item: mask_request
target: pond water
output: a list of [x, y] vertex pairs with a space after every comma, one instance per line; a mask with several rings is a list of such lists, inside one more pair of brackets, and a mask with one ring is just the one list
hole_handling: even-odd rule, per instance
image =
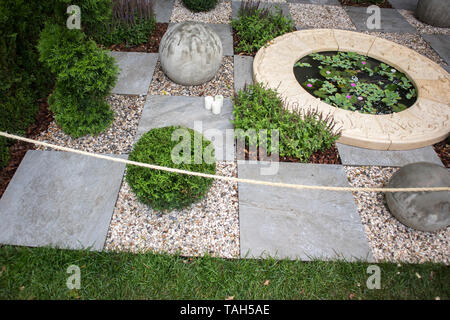
[[369, 57], [350, 52], [335, 52], [315, 53], [307, 56], [298, 61], [294, 66], [294, 74], [300, 85], [312, 95], [333, 106], [347, 110], [370, 114], [388, 114], [402, 111], [411, 106], [415, 103], [417, 96], [415, 87], [405, 74], [391, 66]]

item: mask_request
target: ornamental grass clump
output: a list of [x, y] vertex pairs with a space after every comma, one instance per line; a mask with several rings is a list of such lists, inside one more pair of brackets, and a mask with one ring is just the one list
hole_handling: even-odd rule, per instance
[[[214, 157], [214, 148], [210, 141], [205, 139], [201, 134], [193, 130], [186, 128], [172, 126], [153, 129], [144, 134], [135, 145], [128, 160], [191, 171], [212, 174], [216, 174], [216, 165]], [[126, 179], [139, 201], [151, 207], [155, 210], [168, 210], [185, 208], [205, 197], [212, 184], [213, 179], [206, 178], [145, 168], [132, 165], [127, 165]]]
[[232, 20], [231, 24], [238, 37], [239, 41], [235, 50], [240, 53], [250, 54], [254, 54], [262, 47], [275, 38], [289, 32], [292, 32], [294, 28], [294, 22], [289, 18], [284, 16], [280, 8], [276, 7], [275, 12], [268, 8], [259, 8], [260, 4], [259, 2], [247, 1], [249, 2], [242, 2], [238, 14], [238, 18]]
[[114, 118], [114, 114], [105, 100], [116, 83], [118, 74], [118, 68], [113, 57], [109, 56], [106, 51], [99, 48], [93, 40], [87, 40], [83, 32], [75, 29], [71, 30], [55, 24], [47, 24], [41, 34], [38, 48], [40, 55], [40, 61], [44, 62], [56, 76], [56, 84], [53, 92], [49, 99], [50, 110], [54, 113], [56, 122], [65, 133], [77, 138], [84, 135], [100, 133], [110, 125]]
[[[312, 154], [317, 151], [323, 151], [332, 147], [339, 137], [340, 133], [335, 128], [335, 124], [332, 118], [323, 115], [313, 110], [310, 110], [301, 115], [298, 111], [288, 111], [283, 106], [283, 102], [276, 90], [265, 88], [260, 82], [253, 85], [246, 86], [244, 90], [240, 90], [234, 97], [233, 123], [236, 129], [236, 135], [238, 139], [246, 139], [249, 137], [244, 134], [248, 130], [256, 130], [257, 136], [249, 140], [247, 144], [266, 147], [269, 154], [278, 150], [272, 150], [272, 130], [278, 130], [279, 134], [279, 150], [278, 155], [281, 157], [292, 157], [297, 159], [301, 162], [308, 162]], [[260, 130], [267, 130], [267, 142], [260, 139]]]

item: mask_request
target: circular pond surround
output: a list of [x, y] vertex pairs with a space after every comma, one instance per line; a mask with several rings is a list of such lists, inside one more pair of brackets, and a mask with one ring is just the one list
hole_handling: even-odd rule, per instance
[[[303, 111], [314, 109], [326, 115], [331, 115], [342, 132], [338, 142], [363, 148], [379, 150], [407, 150], [431, 145], [446, 138], [450, 130], [450, 75], [436, 63], [410, 49], [390, 41], [357, 32], [329, 29], [315, 29], [292, 32], [276, 38], [257, 52], [253, 64], [253, 77], [255, 82], [260, 82], [273, 89], [277, 89], [284, 101], [286, 109]], [[293, 70], [294, 63], [313, 52], [334, 51], [354, 52], [371, 57], [390, 65], [407, 75], [417, 89], [417, 100], [411, 107], [401, 112], [383, 115], [364, 114], [333, 107], [308, 93], [296, 80]]]

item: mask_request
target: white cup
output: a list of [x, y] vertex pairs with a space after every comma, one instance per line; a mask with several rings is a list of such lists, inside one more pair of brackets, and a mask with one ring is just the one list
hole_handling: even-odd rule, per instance
[[212, 113], [217, 115], [221, 113], [222, 105], [223, 107], [224, 97], [221, 95], [216, 95], [216, 96], [212, 105]]
[[214, 101], [214, 98], [211, 96], [207, 96], [204, 98], [205, 102], [205, 108], [206, 110], [210, 110], [212, 109], [212, 105]]

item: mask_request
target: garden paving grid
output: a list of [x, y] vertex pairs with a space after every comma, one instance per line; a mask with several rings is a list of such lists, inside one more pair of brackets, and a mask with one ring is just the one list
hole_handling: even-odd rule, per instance
[[[200, 255], [207, 252], [208, 253], [214, 255], [226, 257], [238, 257], [240, 244], [239, 241], [239, 227], [236, 231], [235, 224], [240, 222], [235, 209], [234, 212], [227, 212], [232, 216], [231, 222], [226, 228], [217, 234], [210, 237], [210, 243], [205, 246], [194, 246], [196, 250], [185, 250], [185, 254], [190, 255]], [[238, 1], [232, 1], [232, 3], [225, 1], [224, 7], [226, 11], [224, 14], [218, 13], [219, 17], [216, 17], [200, 14], [200, 20], [206, 23], [210, 23], [212, 28], [219, 31], [224, 44], [224, 49], [225, 55], [233, 55], [232, 39], [231, 29], [227, 23], [223, 23], [223, 21], [229, 22], [233, 13], [235, 16], [236, 10], [240, 4]], [[252, 68], [252, 62], [253, 58], [248, 56], [234, 55], [232, 60], [234, 67], [232, 74], [234, 86], [233, 90], [236, 91], [242, 88], [245, 83], [252, 83], [252, 76], [251, 72]], [[276, 5], [282, 6], [283, 14], [290, 15], [295, 19], [299, 19], [299, 16], [302, 17], [301, 13], [295, 12], [295, 4], [305, 4], [308, 6], [313, 6], [317, 8], [322, 7], [328, 8], [332, 12], [341, 9], [342, 11], [342, 6], [334, 1], [297, 0], [290, 0], [286, 1], [274, 1]], [[130, 242], [127, 243], [128, 236], [125, 234], [116, 242], [120, 242], [119, 246], [114, 244], [114, 239], [111, 238], [112, 231], [110, 226], [109, 234], [105, 238], [105, 249], [110, 250], [130, 250], [132, 251], [149, 249], [157, 251], [160, 250], [174, 252], [167, 245], [167, 243], [163, 246], [158, 247], [158, 245], [137, 245], [133, 246]], [[173, 1], [157, 0], [155, 7], [156, 16], [158, 22], [168, 22], [181, 21], [184, 19], [189, 20], [189, 16], [184, 17], [175, 11], [174, 8], [177, 2]], [[125, 72], [120, 79], [120, 83], [117, 87], [121, 87], [120, 94], [139, 94], [144, 96], [147, 95], [147, 101], [141, 119], [142, 120], [147, 112], [146, 109], [150, 110], [153, 99], [175, 99], [180, 102], [184, 99], [187, 101], [193, 97], [166, 97], [162, 96], [159, 97], [150, 95], [142, 89], [138, 92], [134, 89], [135, 85], [134, 83], [127, 83], [124, 76]], [[399, 15], [397, 13], [396, 9], [384, 9], [387, 10], [391, 10], [386, 19], [391, 19], [393, 16], [396, 20], [400, 19], [401, 22], [397, 21], [393, 21], [392, 23], [386, 22], [391, 26], [399, 25], [402, 27], [395, 29], [385, 29], [390, 31], [394, 30], [401, 36], [403, 32], [411, 33], [414, 32], [420, 36], [419, 30], [409, 24], [406, 19]], [[398, 158], [392, 157], [386, 153], [384, 153], [378, 157], [374, 152], [373, 157], [369, 160], [369, 164], [394, 167], [402, 164], [402, 162]], [[152, 79], [154, 70], [155, 70], [157, 57], [155, 58], [156, 54], [143, 53], [147, 59], [152, 62], [147, 63], [145, 67], [153, 70], [147, 73], [143, 73], [141, 79], [141, 83], [147, 83], [147, 87]], [[395, 260], [395, 257], [401, 256], [400, 261], [406, 261], [411, 260], [410, 257], [406, 257], [399, 255], [392, 254], [392, 251], [399, 250], [403, 248], [394, 248], [394, 245], [392, 250], [388, 249], [386, 255], [379, 254], [376, 256], [377, 260], [381, 260], [386, 259], [391, 260]], [[310, 250], [309, 252], [314, 252], [314, 256], [331, 257], [329, 247], [323, 247], [322, 249], [320, 241], [316, 242], [314, 250]], [[361, 251], [355, 250], [356, 255], [349, 254], [351, 250], [346, 252], [346, 248], [339, 248], [344, 252], [344, 256], [348, 258], [348, 257], [364, 259], [371, 257], [370, 251]], [[235, 170], [238, 169], [241, 173], [241, 167], [236, 168], [234, 163], [219, 162], [221, 170], [226, 170], [222, 173], [235, 175]], [[254, 248], [256, 252], [270, 251], [273, 244], [267, 245], [267, 251], [260, 247], [257, 247], [257, 243], [252, 243], [247, 241], [241, 249], [250, 249], [250, 251]], [[418, 150], [414, 150], [414, 156], [420, 158], [432, 159], [436, 160], [436, 158], [433, 154], [434, 151], [428, 148], [423, 154]], [[304, 172], [310, 169], [304, 169], [310, 167], [311, 169], [314, 165], [281, 164], [282, 167], [293, 167], [293, 175], [287, 174], [287, 176], [295, 176], [295, 172], [302, 166]], [[299, 252], [291, 252], [284, 256], [289, 258], [299, 257], [303, 259], [307, 259], [310, 257], [299, 249]], [[305, 21], [307, 28], [319, 28], [323, 26], [320, 21]], [[273, 190], [273, 188], [270, 196], [276, 199], [282, 197], [285, 192], [281, 190]], [[245, 188], [249, 189], [249, 186], [239, 186], [242, 199], [248, 199], [250, 193], [246, 193]], [[350, 202], [346, 204], [351, 206], [347, 208], [346, 214], [355, 217], [354, 215], [357, 211], [353, 202], [353, 206], [352, 207]], [[194, 92], [193, 96], [198, 96], [197, 105], [198, 110], [200, 113], [201, 104], [201, 100], [200, 96], [208, 94], [206, 92], [200, 93]], [[436, 46], [436, 51], [445, 57], [448, 52], [442, 50], [442, 46], [438, 47], [429, 40], [431, 47]], [[410, 6], [404, 6], [405, 1], [393, 1], [394, 6], [399, 5], [401, 9], [406, 9], [411, 10]], [[349, 162], [343, 159], [346, 165], [357, 166], [362, 165], [360, 160], [351, 161], [351, 156]], [[235, 192], [235, 199], [237, 199], [237, 186], [228, 185], [224, 190], [236, 190], [234, 191], [228, 191], [232, 193]], [[375, 245], [370, 239], [374, 236], [369, 233], [367, 226], [365, 230], [368, 235], [370, 248], [373, 250]], [[336, 28], [355, 30], [354, 24], [349, 26], [346, 21], [346, 25], [342, 26], [337, 25]], [[241, 239], [244, 239], [243, 234], [255, 226], [250, 223], [248, 228], [243, 229], [241, 224]], [[133, 131], [135, 135], [134, 138], [135, 140], [140, 133], [140, 126], [142, 131], [144, 127], [140, 125]], [[232, 236], [226, 242], [216, 238], [222, 236], [222, 237], [227, 233]], [[168, 220], [177, 221], [177, 216], [170, 214], [166, 216]], [[448, 240], [444, 235], [443, 249], [448, 248]], [[126, 71], [128, 67], [126, 63], [119, 61], [119, 65]], [[319, 165], [318, 169], [323, 167], [323, 171], [330, 171], [328, 165]], [[403, 151], [401, 158], [403, 159], [408, 158], [408, 151]], [[237, 208], [237, 204], [231, 199], [227, 199], [233, 203], [228, 207], [233, 207]], [[292, 206], [300, 213], [301, 207], [296, 204]], [[53, 245], [60, 245], [64, 246], [63, 242], [54, 241]], [[17, 188], [17, 184], [12, 180], [12, 186], [7, 188]], [[115, 213], [112, 220], [120, 214], [116, 207]], [[189, 241], [182, 240], [184, 246], [189, 246]], [[116, 175], [112, 174], [115, 178], [120, 180], [122, 174]], [[179, 119], [174, 119], [173, 124], [179, 124], [180, 123]], [[123, 182], [121, 189], [127, 189], [125, 182]], [[266, 216], [266, 211], [260, 211], [259, 214]], [[259, 192], [259, 190], [251, 189], [247, 192]], [[419, 262], [427, 261], [427, 258], [422, 257]], [[361, 229], [361, 221], [359, 223], [355, 230], [357, 229]], [[137, 238], [130, 235], [129, 239], [133, 237], [133, 241], [138, 241]], [[21, 166], [27, 167], [27, 162], [24, 161]], [[336, 17], [329, 16], [327, 20], [332, 20]], [[23, 193], [19, 196], [26, 197], [28, 195]], [[317, 174], [321, 176], [321, 170], [319, 169]], [[67, 241], [66, 245], [71, 246], [70, 241]], [[78, 179], [87, 179], [88, 177], [80, 177]], [[124, 196], [124, 193], [120, 193], [118, 197]], [[241, 203], [238, 205], [244, 207], [245, 203]], [[210, 207], [207, 215], [211, 214], [211, 209]], [[142, 217], [142, 213], [136, 213], [138, 216]], [[446, 68], [446, 63], [444, 62], [441, 64]], [[96, 245], [96, 249], [99, 249], [97, 240]], [[178, 228], [182, 227], [178, 222], [177, 227]], [[0, 209], [4, 205], [0, 202]], [[418, 243], [419, 247], [425, 243]], [[274, 4], [265, 4], [273, 7]], [[298, 28], [303, 28], [306, 26], [298, 26]], [[228, 18], [224, 18], [229, 14], [231, 15]], [[50, 137], [46, 136], [42, 138], [47, 139]], [[350, 18], [356, 19], [354, 18], [350, 13]], [[338, 168], [344, 168], [341, 166], [335, 166]], [[156, 109], [149, 112], [151, 113], [156, 111]], [[125, 199], [125, 202], [130, 201], [129, 199]], [[117, 197], [118, 192], [114, 191]], [[160, 219], [161, 215], [156, 214]], [[41, 194], [46, 193], [41, 190]], [[130, 190], [125, 190], [127, 194]], [[214, 228], [219, 228], [216, 224]], [[169, 234], [174, 231], [169, 230]], [[89, 246], [86, 242], [84, 246]], [[101, 150], [100, 152], [105, 152], [105, 150]], [[231, 13], [227, 11], [231, 9]], [[187, 123], [183, 125], [189, 126]], [[338, 171], [342, 171], [342, 169], [338, 169]], [[338, 176], [342, 176], [341, 172]], [[291, 181], [283, 181], [287, 183]], [[330, 212], [334, 212], [330, 208]], [[270, 217], [269, 213], [266, 217]], [[199, 245], [197, 241], [195, 245]], [[434, 260], [431, 256], [430, 260]], [[117, 54], [122, 56], [122, 53]], [[205, 237], [208, 237], [207, 232]], [[131, 53], [130, 57], [134, 55]], [[226, 220], [224, 224], [228, 223]], [[127, 61], [128, 57], [124, 61]], [[341, 156], [345, 154], [342, 150], [343, 154]], [[135, 205], [134, 201], [132, 205]], [[170, 91], [168, 94], [171, 95]]]

